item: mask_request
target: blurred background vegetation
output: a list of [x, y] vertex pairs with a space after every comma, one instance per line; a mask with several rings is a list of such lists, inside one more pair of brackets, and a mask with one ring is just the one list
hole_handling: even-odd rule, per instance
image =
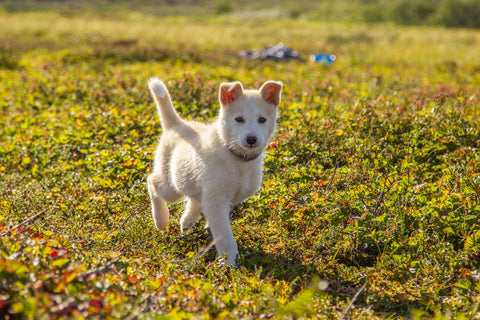
[[240, 2], [231, 0], [123, 0], [116, 1], [110, 0], [0, 0], [0, 10], [7, 12], [32, 11], [58, 11], [64, 14], [71, 15], [82, 13], [91, 13], [105, 15], [132, 14], [138, 13], [156, 16], [187, 16], [202, 17], [214, 15], [222, 15], [240, 18], [302, 19], [316, 21], [330, 21], [352, 23], [392, 23], [404, 25], [433, 25], [451, 27], [480, 28], [480, 1], [476, 0], [357, 0], [315, 1], [307, 0], [257, 1], [249, 0]]

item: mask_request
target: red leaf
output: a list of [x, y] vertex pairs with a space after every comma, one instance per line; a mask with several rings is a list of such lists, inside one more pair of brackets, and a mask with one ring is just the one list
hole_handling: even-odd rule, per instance
[[89, 305], [97, 309], [101, 309], [103, 306], [103, 302], [101, 300], [97, 299], [92, 299], [89, 301]]
[[133, 275], [129, 275], [128, 278], [129, 282], [132, 282], [130, 283], [135, 284], [141, 281], [142, 280], [136, 277], [136, 276], [132, 274]]

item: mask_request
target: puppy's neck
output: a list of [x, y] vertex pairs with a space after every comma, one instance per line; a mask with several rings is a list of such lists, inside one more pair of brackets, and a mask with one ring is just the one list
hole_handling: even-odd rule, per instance
[[246, 162], [248, 162], [257, 159], [260, 155], [261, 154], [256, 154], [248, 155], [245, 153], [239, 152], [235, 150], [235, 149], [228, 145], [225, 145], [225, 148], [232, 153], [235, 157], [241, 161]]

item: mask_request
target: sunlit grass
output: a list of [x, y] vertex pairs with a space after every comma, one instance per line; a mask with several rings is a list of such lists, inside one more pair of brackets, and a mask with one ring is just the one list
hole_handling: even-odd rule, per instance
[[[480, 36], [473, 31], [435, 28], [409, 28], [263, 19], [211, 18], [158, 18], [130, 15], [106, 17], [41, 13], [0, 15], [0, 232], [0, 314], [17, 313], [24, 317], [121, 317], [162, 313], [183, 317], [256, 318], [276, 315], [333, 318], [349, 317], [407, 317], [416, 312], [473, 316], [478, 310], [480, 284], [477, 270], [480, 254], [479, 107], [480, 67], [476, 58], [480, 49]], [[216, 117], [218, 83], [230, 80], [241, 80], [246, 87], [256, 87], [267, 79], [282, 80], [284, 87], [278, 130], [265, 162], [265, 184], [256, 196], [233, 210], [232, 226], [243, 256], [238, 270], [216, 264], [213, 249], [203, 255], [199, 254], [211, 241], [202, 221], [194, 235], [180, 236], [178, 221], [182, 204], [173, 205], [169, 230], [161, 232], [154, 230], [145, 183], [160, 129], [145, 82], [153, 75], [165, 79], [179, 112], [186, 118], [206, 121]], [[334, 52], [338, 60], [330, 67], [298, 62], [280, 63], [240, 60], [237, 51], [273, 45], [280, 41], [298, 50], [306, 58], [316, 52]], [[40, 212], [39, 216], [13, 231], [13, 227]]]

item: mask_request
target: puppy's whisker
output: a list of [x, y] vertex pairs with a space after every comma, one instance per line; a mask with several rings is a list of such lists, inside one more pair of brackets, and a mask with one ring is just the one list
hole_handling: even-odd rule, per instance
[[229, 143], [226, 144], [227, 149], [231, 151], [235, 151], [237, 148], [237, 144], [235, 140], [236, 139], [232, 139]]

